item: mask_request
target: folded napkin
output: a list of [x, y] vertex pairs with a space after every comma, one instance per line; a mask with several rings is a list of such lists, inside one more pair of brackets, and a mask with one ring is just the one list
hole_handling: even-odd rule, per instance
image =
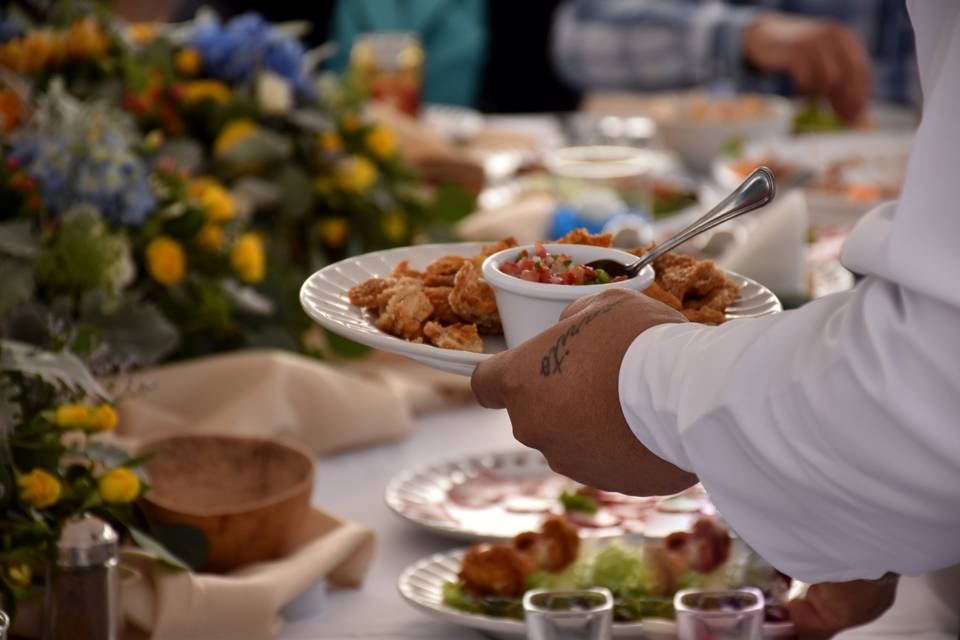
[[376, 352], [368, 358], [333, 365], [283, 351], [242, 351], [143, 370], [106, 382], [124, 397], [118, 405], [121, 419], [118, 435], [131, 443], [178, 433], [230, 433], [239, 435], [288, 437], [321, 454], [398, 439], [410, 432], [414, 415], [473, 401], [468, 378], [438, 371], [402, 357]]
[[745, 241], [735, 246], [717, 261], [719, 266], [756, 280], [781, 296], [804, 296], [809, 294], [806, 260], [806, 241], [809, 219], [807, 204], [802, 191], [795, 189], [778, 196], [776, 200], [757, 215], [744, 217], [752, 223]]
[[134, 549], [123, 549], [122, 564], [134, 570], [136, 577], [122, 583], [122, 602], [130, 630], [127, 637], [146, 637], [154, 640], [269, 640], [283, 624], [278, 612], [306, 589], [323, 578], [332, 586], [354, 587], [360, 584], [372, 558], [375, 536], [368, 530], [313, 509], [301, 529], [291, 535], [289, 553], [279, 560], [253, 565], [228, 575], [218, 575], [176, 571], [158, 564], [141, 551]]

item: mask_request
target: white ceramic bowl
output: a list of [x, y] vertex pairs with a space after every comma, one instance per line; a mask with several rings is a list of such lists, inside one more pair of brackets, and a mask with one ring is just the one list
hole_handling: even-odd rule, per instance
[[732, 140], [749, 141], [788, 134], [792, 127], [793, 107], [789, 100], [778, 96], [764, 96], [760, 98], [766, 106], [766, 112], [758, 115], [733, 118], [727, 120], [707, 119], [696, 119], [690, 115], [691, 102], [696, 100], [703, 101], [710, 98], [687, 96], [675, 99], [671, 115], [657, 122], [664, 143], [679, 154], [686, 165], [695, 171], [707, 171], [713, 161]]
[[[654, 282], [654, 269], [648, 265], [636, 276], [624, 281], [595, 285], [563, 285], [530, 282], [500, 271], [499, 266], [502, 262], [514, 259], [524, 249], [532, 253], [535, 245], [524, 245], [495, 253], [486, 259], [482, 266], [482, 276], [494, 290], [507, 346], [512, 348], [537, 335], [558, 322], [562, 311], [575, 300], [610, 289], [621, 288], [643, 291]], [[581, 264], [600, 259], [612, 259], [627, 264], [636, 259], [632, 254], [616, 249], [583, 245], [563, 244], [543, 244], [548, 253], [567, 255], [576, 262]]]

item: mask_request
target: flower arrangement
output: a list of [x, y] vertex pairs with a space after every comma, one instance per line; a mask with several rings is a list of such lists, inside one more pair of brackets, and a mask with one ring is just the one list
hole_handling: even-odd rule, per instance
[[83, 3], [66, 3], [61, 26], [36, 25], [19, 29], [0, 44], [0, 67], [16, 73], [27, 88], [11, 92], [7, 103], [0, 88], [0, 126], [9, 131], [0, 152], [0, 236], [0, 263], [10, 274], [11, 287], [0, 296], [0, 332], [42, 325], [48, 335], [60, 335], [98, 370], [143, 364], [251, 346], [308, 349], [302, 336], [310, 325], [295, 299], [298, 286], [310, 271], [340, 257], [449, 233], [449, 224], [472, 208], [471, 198], [454, 187], [428, 188], [404, 162], [391, 131], [363, 118], [363, 95], [352, 81], [319, 75], [315, 69], [318, 54], [301, 44], [298, 25], [269, 23], [254, 13], [224, 21], [206, 12], [185, 25], [117, 25], [104, 16], [75, 11]]
[[133, 504], [149, 487], [136, 467], [142, 460], [98, 441], [98, 435], [115, 429], [119, 419], [107, 393], [75, 357], [66, 352], [48, 353], [16, 342], [0, 340], [0, 526], [4, 535], [0, 537], [0, 598], [8, 612], [15, 613], [17, 604], [35, 596], [57, 559], [57, 546], [63, 524], [73, 516], [94, 514], [156, 553], [161, 560], [180, 567], [184, 566], [148, 533], [149, 526]]

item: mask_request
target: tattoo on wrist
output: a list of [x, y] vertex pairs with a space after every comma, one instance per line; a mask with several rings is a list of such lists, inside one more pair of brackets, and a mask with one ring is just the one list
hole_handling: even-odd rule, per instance
[[586, 327], [596, 319], [612, 310], [624, 302], [622, 299], [613, 302], [606, 306], [591, 312], [569, 327], [564, 333], [559, 336], [540, 361], [540, 376], [545, 377], [562, 374], [562, 364], [571, 353], [568, 347], [570, 342]]

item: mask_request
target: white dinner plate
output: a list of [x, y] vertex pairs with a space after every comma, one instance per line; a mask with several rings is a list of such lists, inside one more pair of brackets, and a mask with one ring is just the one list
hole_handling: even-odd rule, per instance
[[[399, 578], [398, 587], [400, 594], [409, 604], [431, 616], [451, 623], [475, 629], [504, 638], [527, 637], [524, 622], [519, 620], [469, 613], [446, 606], [442, 600], [442, 590], [444, 582], [456, 580], [465, 549], [458, 549], [429, 556], [408, 567]], [[613, 637], [624, 638], [644, 638], [648, 640], [676, 640], [676, 625], [673, 620], [649, 618], [636, 622], [614, 622], [613, 627]], [[764, 623], [764, 639], [791, 638], [795, 634], [791, 623]]]
[[[488, 540], [507, 541], [523, 531], [537, 530], [546, 517], [564, 512], [559, 499], [563, 491], [576, 492], [582, 485], [551, 470], [542, 454], [529, 448], [466, 457], [403, 471], [390, 480], [385, 491], [385, 501], [390, 509], [413, 524], [443, 535], [467, 541]], [[715, 515], [716, 511], [702, 487], [697, 485], [675, 496], [640, 498], [602, 491], [597, 514], [571, 516], [582, 538], [613, 538], [627, 535], [652, 539], [662, 538], [675, 531], [688, 530], [696, 519], [704, 515]]]
[[[843, 182], [853, 184], [871, 184], [898, 189], [903, 180], [914, 134], [910, 131], [902, 132], [848, 132], [806, 135], [757, 141], [746, 146], [739, 158], [718, 158], [712, 166], [713, 177], [723, 193], [735, 187], [744, 179], [731, 166], [742, 158], [760, 158], [771, 157], [810, 171], [816, 176], [823, 176], [834, 163], [851, 162], [850, 166], [840, 170]], [[812, 224], [849, 225], [884, 199], [851, 199], [848, 195], [810, 187], [804, 189]]]
[[[350, 303], [347, 292], [352, 287], [372, 277], [388, 277], [400, 261], [408, 259], [412, 268], [422, 270], [439, 257], [452, 254], [470, 256], [479, 254], [484, 243], [473, 242], [420, 245], [384, 250], [348, 258], [319, 270], [306, 280], [300, 291], [300, 301], [307, 314], [320, 325], [346, 338], [368, 346], [411, 358], [434, 368], [470, 377], [476, 365], [494, 354], [507, 349], [503, 336], [484, 336], [485, 353], [480, 354], [414, 343], [390, 335], [376, 328], [370, 313]], [[742, 286], [740, 297], [725, 311], [728, 319], [759, 317], [782, 311], [782, 307], [775, 295], [757, 282], [733, 273], [727, 273], [730, 280]]]

